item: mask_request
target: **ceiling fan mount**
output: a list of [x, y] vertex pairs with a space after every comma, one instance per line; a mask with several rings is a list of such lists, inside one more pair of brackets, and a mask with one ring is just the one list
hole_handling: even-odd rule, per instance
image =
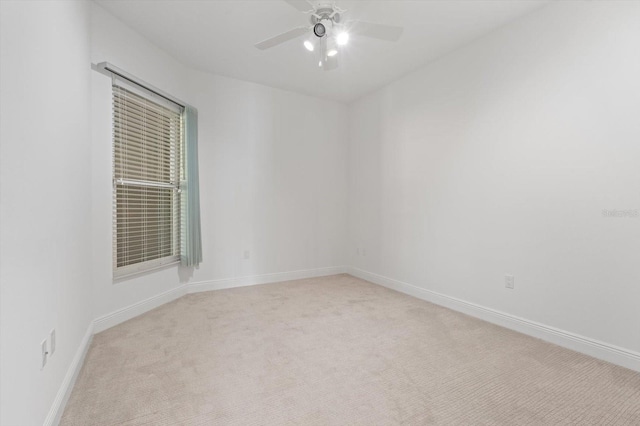
[[305, 35], [313, 34], [317, 40], [316, 44], [310, 40], [305, 40], [304, 45], [307, 50], [312, 52], [318, 49], [319, 55], [318, 65], [326, 71], [337, 68], [337, 57], [339, 46], [343, 46], [348, 42], [350, 34], [388, 41], [398, 41], [403, 31], [402, 27], [393, 26], [382, 24], [352, 20], [343, 22], [343, 16], [347, 11], [340, 8], [333, 3], [324, 2], [315, 4], [307, 0], [283, 0], [288, 4], [301, 12], [309, 15], [310, 26], [300, 26], [255, 44], [255, 47], [261, 50], [265, 50]]
[[315, 9], [311, 12], [310, 19], [311, 24], [314, 25], [318, 23], [323, 20], [328, 20], [334, 23], [340, 23], [341, 17], [341, 13], [346, 12], [334, 5], [320, 5]]

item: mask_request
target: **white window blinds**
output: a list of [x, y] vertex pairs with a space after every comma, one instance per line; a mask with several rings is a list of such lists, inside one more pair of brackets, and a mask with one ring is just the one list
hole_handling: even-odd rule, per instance
[[114, 234], [114, 276], [120, 276], [178, 261], [180, 252], [180, 183], [183, 178], [183, 124], [181, 109], [162, 101], [155, 102], [147, 97], [126, 88], [113, 85], [113, 115], [114, 213], [113, 218]]

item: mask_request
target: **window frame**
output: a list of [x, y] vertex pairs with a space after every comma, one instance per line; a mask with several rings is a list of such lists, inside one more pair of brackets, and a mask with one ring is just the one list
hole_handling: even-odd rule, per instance
[[[178, 171], [178, 178], [177, 187], [178, 195], [177, 199], [178, 207], [171, 209], [172, 213], [171, 222], [178, 225], [177, 232], [173, 227], [171, 234], [171, 243], [173, 247], [173, 254], [155, 259], [143, 261], [118, 267], [118, 251], [117, 204], [118, 200], [117, 191], [118, 185], [116, 175], [115, 148], [116, 137], [115, 130], [115, 117], [112, 117], [112, 136], [111, 140], [113, 153], [112, 160], [112, 206], [113, 210], [112, 231], [112, 246], [113, 250], [112, 269], [114, 281], [123, 278], [180, 263], [183, 227], [181, 215], [181, 206], [182, 202], [181, 189], [184, 182], [185, 121], [185, 107], [172, 100], [135, 82], [128, 78], [112, 74], [112, 85], [120, 87], [162, 107], [168, 108], [179, 114], [180, 123], [179, 138], [179, 154], [175, 160]], [[112, 86], [112, 112], [115, 110], [113, 98], [114, 90]], [[176, 209], [179, 216], [175, 218]]]

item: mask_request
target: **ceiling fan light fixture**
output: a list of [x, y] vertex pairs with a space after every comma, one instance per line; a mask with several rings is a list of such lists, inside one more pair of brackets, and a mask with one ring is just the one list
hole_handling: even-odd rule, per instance
[[322, 38], [322, 41], [326, 42], [326, 48], [325, 53], [326, 51], [326, 57], [332, 57], [338, 54], [338, 49], [336, 41], [332, 38], [327, 38], [326, 40]]
[[[347, 12], [335, 4], [335, 0], [283, 0], [288, 4], [300, 12], [308, 16], [308, 22], [312, 25], [300, 26], [296, 27], [255, 44], [256, 49], [266, 50], [298, 38], [302, 38], [305, 49], [314, 53], [314, 57], [319, 59], [318, 66], [326, 71], [334, 70], [338, 66], [338, 54], [350, 40], [350, 31], [359, 36], [394, 42], [399, 40], [403, 32], [403, 27], [356, 20], [344, 21], [343, 13]], [[310, 36], [309, 30], [313, 30], [313, 34], [318, 40]], [[349, 53], [345, 51], [340, 56]]]
[[326, 35], [326, 29], [325, 25], [321, 23], [318, 23], [314, 25], [313, 30], [315, 35], [320, 38]]
[[348, 43], [349, 39], [349, 33], [342, 31], [344, 32], [340, 32], [336, 37], [336, 41], [338, 45], [345, 45]]

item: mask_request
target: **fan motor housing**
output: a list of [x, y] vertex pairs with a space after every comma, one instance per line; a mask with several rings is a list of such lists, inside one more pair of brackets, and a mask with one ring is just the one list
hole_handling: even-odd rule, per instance
[[330, 21], [333, 23], [339, 23], [341, 20], [341, 16], [339, 12], [336, 8], [329, 6], [322, 6], [318, 8], [311, 14], [310, 19], [311, 24], [314, 25], [324, 20]]

